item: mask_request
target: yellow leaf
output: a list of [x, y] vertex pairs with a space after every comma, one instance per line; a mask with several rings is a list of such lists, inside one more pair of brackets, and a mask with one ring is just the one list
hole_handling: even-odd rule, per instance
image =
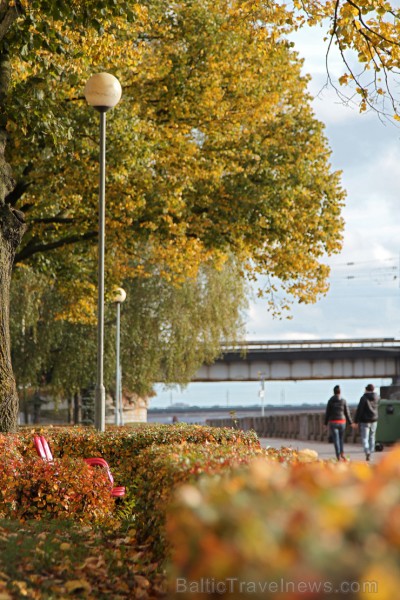
[[66, 542], [64, 542], [60, 545], [60, 549], [64, 551], [65, 550], [69, 550], [71, 548], [71, 544]]
[[85, 592], [89, 592], [91, 591], [91, 587], [89, 583], [85, 580], [72, 580], [67, 582], [65, 586], [67, 593]]
[[12, 585], [18, 589], [19, 593], [23, 596], [27, 596], [28, 594], [27, 586], [26, 582], [22, 581], [14, 581], [13, 580]]

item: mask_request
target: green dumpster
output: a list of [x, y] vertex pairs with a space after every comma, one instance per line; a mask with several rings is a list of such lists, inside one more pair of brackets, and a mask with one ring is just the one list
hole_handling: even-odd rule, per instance
[[378, 413], [378, 421], [376, 437], [377, 450], [383, 449], [383, 445], [392, 444], [400, 440], [400, 400], [381, 400], [379, 404]]

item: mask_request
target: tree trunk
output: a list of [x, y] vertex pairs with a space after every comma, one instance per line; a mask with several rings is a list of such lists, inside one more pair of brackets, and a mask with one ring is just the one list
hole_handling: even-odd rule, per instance
[[16, 187], [11, 172], [11, 168], [5, 160], [5, 150], [7, 135], [5, 128], [4, 104], [9, 82], [10, 68], [8, 56], [3, 54], [0, 58], [0, 107], [1, 111], [0, 134], [0, 432], [11, 432], [16, 430], [18, 423], [18, 417], [19, 403], [15, 380], [12, 369], [11, 360], [9, 323], [10, 303], [10, 289], [12, 268], [16, 249], [19, 245], [26, 227], [23, 214], [5, 202], [8, 194]]
[[69, 425], [73, 424], [73, 404], [72, 397], [69, 393], [68, 395], [67, 400], [67, 421]]
[[74, 397], [74, 419], [73, 421], [75, 425], [81, 424], [82, 420], [82, 409], [81, 396], [80, 392], [75, 392]]
[[[2, 205], [0, 209], [0, 432], [14, 432], [18, 423], [18, 397], [11, 362], [10, 335], [9, 329], [10, 295], [10, 288], [12, 267], [15, 250], [21, 239], [24, 228], [8, 205]], [[0, 190], [2, 186], [4, 175], [2, 167], [3, 156], [0, 150]]]

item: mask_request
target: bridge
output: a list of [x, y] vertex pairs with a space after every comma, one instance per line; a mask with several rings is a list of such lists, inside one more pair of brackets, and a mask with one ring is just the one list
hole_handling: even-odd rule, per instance
[[368, 339], [341, 339], [282, 341], [250, 341], [228, 344], [223, 347], [223, 354], [213, 364], [201, 366], [192, 381], [199, 382], [240, 381], [259, 381], [263, 379], [271, 381], [285, 381], [341, 379], [392, 378], [393, 383], [400, 383], [400, 341], [393, 338], [372, 338]]

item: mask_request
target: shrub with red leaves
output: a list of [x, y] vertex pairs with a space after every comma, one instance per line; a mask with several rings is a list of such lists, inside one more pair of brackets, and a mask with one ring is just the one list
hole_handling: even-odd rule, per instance
[[0, 482], [0, 515], [4, 516], [12, 512], [15, 506], [16, 496], [16, 491], [18, 484], [19, 476], [23, 467], [23, 459], [18, 449], [20, 442], [18, 436], [14, 435], [0, 435], [0, 453], [1, 459]]
[[49, 463], [38, 458], [30, 459], [26, 458], [17, 462], [10, 451], [5, 458], [0, 476], [1, 489], [8, 491], [2, 499], [0, 508], [5, 516], [22, 519], [65, 518], [92, 522], [102, 520], [111, 513], [114, 506], [114, 500], [110, 494], [110, 483], [106, 474], [100, 469], [94, 469], [88, 465], [81, 459], [66, 458]]

